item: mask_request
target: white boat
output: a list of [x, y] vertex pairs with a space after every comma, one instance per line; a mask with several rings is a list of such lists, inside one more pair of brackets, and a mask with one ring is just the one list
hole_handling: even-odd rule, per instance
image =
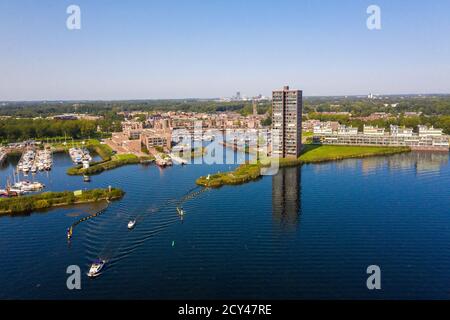
[[67, 235], [67, 239], [70, 240], [72, 238], [73, 234], [73, 227], [69, 227], [71, 228], [68, 228]]
[[39, 182], [32, 182], [28, 181], [24, 180], [26, 181], [20, 181], [16, 182], [13, 186], [13, 188], [20, 190], [24, 192], [32, 192], [39, 191], [45, 188], [45, 185]]
[[130, 229], [130, 230], [134, 228], [136, 224], [137, 221], [135, 220], [133, 220], [129, 222], [128, 225], [128, 229]]
[[23, 184], [21, 189], [26, 192], [30, 192], [42, 190], [46, 186], [41, 183], [37, 182], [32, 182], [34, 183]]
[[87, 275], [92, 278], [95, 277], [99, 276], [101, 271], [103, 268], [106, 262], [106, 261], [99, 259], [93, 262]]
[[9, 188], [9, 192], [12, 193], [14, 193], [18, 195], [21, 195], [25, 193], [22, 189], [14, 188]]
[[184, 216], [184, 210], [181, 208], [177, 208], [177, 211], [180, 216]]

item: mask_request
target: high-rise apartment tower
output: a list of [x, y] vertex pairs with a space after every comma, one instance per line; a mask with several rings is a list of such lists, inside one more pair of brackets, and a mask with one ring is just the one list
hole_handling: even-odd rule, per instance
[[272, 98], [272, 104], [273, 108], [272, 115], [272, 154], [283, 158], [292, 157], [299, 157], [302, 147], [302, 111], [303, 107], [302, 94], [302, 90], [290, 90], [288, 85], [281, 90], [273, 91]]

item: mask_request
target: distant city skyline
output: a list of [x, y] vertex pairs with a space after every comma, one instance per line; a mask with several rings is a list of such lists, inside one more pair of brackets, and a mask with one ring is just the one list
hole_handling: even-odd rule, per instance
[[[0, 80], [0, 101], [64, 101], [99, 100], [208, 99], [231, 97], [238, 92], [243, 96], [253, 97], [259, 94], [270, 97], [272, 90], [288, 85], [303, 90], [305, 97], [320, 96], [366, 96], [371, 93], [377, 95], [450, 94], [450, 43], [448, 39], [450, 21], [447, 16], [450, 11], [450, 2], [441, 0], [425, 3], [421, 1], [376, 1], [382, 12], [382, 30], [370, 31], [366, 28], [367, 8], [372, 2], [364, 0], [357, 0], [346, 2], [329, 0], [317, 1], [309, 0], [255, 1], [203, 1], [199, 0], [110, 2], [80, 0], [72, 1], [44, 1], [19, 0], [0, 2], [0, 62], [2, 73]], [[67, 7], [76, 3], [81, 9], [81, 30], [66, 29]], [[275, 45], [274, 40], [289, 44], [289, 49]]]

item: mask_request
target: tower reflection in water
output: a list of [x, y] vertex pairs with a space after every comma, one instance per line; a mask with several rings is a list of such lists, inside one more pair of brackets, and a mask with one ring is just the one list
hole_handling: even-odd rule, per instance
[[290, 168], [281, 168], [277, 175], [272, 176], [272, 210], [273, 222], [275, 226], [284, 231], [296, 231], [298, 228], [301, 212], [301, 167], [294, 167]]

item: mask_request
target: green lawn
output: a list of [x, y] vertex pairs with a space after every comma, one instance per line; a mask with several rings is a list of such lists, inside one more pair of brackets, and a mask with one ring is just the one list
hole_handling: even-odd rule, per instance
[[137, 156], [133, 154], [119, 154], [121, 155], [117, 155], [113, 156], [113, 160], [124, 161], [133, 160], [137, 160], [139, 159], [138, 156]]
[[350, 158], [357, 158], [380, 155], [386, 155], [404, 152], [411, 150], [409, 148], [401, 147], [380, 147], [358, 146], [339, 146], [325, 145], [321, 146], [311, 145], [306, 145], [299, 159], [302, 163], [309, 163], [338, 160]]

